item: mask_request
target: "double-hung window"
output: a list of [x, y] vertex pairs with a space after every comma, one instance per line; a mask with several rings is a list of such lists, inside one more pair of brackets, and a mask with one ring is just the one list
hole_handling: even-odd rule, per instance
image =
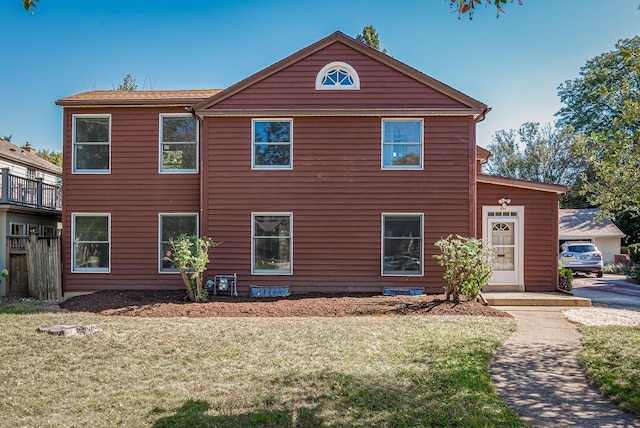
[[198, 215], [189, 213], [159, 214], [159, 272], [166, 273], [174, 273], [179, 271], [174, 262], [173, 246], [170, 242], [179, 240], [180, 236], [184, 234], [198, 236]]
[[293, 215], [290, 213], [253, 213], [252, 218], [252, 274], [292, 274], [292, 219]]
[[72, 214], [72, 272], [110, 272], [110, 214], [82, 213], [84, 214]]
[[292, 169], [292, 135], [293, 119], [253, 119], [252, 124], [252, 169]]
[[73, 115], [73, 173], [94, 173], [99, 174], [110, 173], [110, 150], [111, 128], [111, 115]]
[[13, 236], [23, 236], [27, 235], [27, 230], [24, 223], [15, 223], [11, 222], [10, 225], [10, 235]]
[[422, 169], [423, 161], [423, 119], [382, 119], [382, 169]]
[[160, 172], [168, 173], [194, 173], [198, 171], [198, 132], [197, 121], [192, 115], [176, 114], [164, 114], [160, 116], [160, 151], [161, 155], [160, 164]]
[[383, 225], [382, 230], [383, 234], [382, 247], [382, 275], [390, 275], [419, 276], [423, 274], [423, 214], [383, 214], [382, 219]]

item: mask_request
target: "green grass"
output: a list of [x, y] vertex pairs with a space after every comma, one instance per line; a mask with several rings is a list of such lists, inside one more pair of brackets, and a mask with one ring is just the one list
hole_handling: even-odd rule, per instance
[[5, 305], [0, 307], [0, 314], [27, 314], [41, 312], [43, 306], [43, 302], [39, 300], [23, 300], [18, 302]]
[[[190, 426], [247, 427], [387, 426], [393, 427], [446, 426], [525, 426], [493, 391], [486, 365], [495, 351], [515, 328], [514, 320], [473, 317], [413, 317], [294, 318], [276, 319], [256, 318], [170, 319], [107, 317], [61, 314], [0, 315], [0, 420], [3, 426], [35, 426], [68, 427], [79, 426], [176, 427]], [[59, 323], [99, 324], [103, 331], [90, 336], [66, 337], [36, 332], [38, 326]]]
[[640, 417], [640, 360], [638, 356], [640, 349], [640, 327], [604, 326], [598, 327], [580, 326], [584, 336], [585, 347], [580, 355], [580, 362], [588, 376], [592, 379], [595, 385], [622, 408]]

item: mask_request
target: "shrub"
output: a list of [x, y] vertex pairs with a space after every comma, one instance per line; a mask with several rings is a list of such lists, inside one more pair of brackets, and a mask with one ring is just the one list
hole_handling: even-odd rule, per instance
[[631, 260], [634, 264], [636, 264], [640, 262], [640, 243], [638, 243], [634, 244], [628, 245], [629, 256]]
[[173, 261], [179, 269], [190, 300], [194, 302], [206, 302], [208, 295], [208, 290], [203, 287], [203, 274], [209, 261], [208, 249], [219, 245], [220, 243], [215, 242], [206, 237], [198, 237], [194, 235], [190, 235], [182, 234], [178, 241], [170, 241], [174, 251]]
[[566, 291], [572, 291], [573, 271], [567, 268], [559, 268], [559, 274], [558, 289]]
[[624, 245], [620, 247], [620, 254], [628, 254], [628, 246]]
[[619, 274], [617, 275], [625, 274], [630, 272], [630, 266], [622, 263], [610, 263], [606, 265], [605, 265], [603, 269], [604, 273], [611, 274]]
[[445, 288], [445, 297], [447, 301], [451, 297], [458, 303], [460, 294], [466, 295], [469, 300], [475, 299], [483, 287], [487, 285], [493, 271], [492, 261], [495, 251], [488, 242], [480, 239], [449, 235], [435, 243], [435, 246], [441, 250], [442, 254], [432, 256], [437, 260], [439, 265], [445, 267], [444, 279], [449, 283]]

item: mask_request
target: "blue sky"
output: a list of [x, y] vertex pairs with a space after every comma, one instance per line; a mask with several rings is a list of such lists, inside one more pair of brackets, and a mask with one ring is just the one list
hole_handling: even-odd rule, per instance
[[504, 15], [497, 19], [493, 8], [479, 10], [471, 22], [466, 18], [459, 20], [449, 7], [449, 0], [314, 2], [283, 0], [260, 1], [104, 0], [43, 0], [33, 15], [23, 10], [21, 0], [3, 0], [0, 4], [0, 51], [3, 64], [0, 68], [0, 136], [13, 135], [13, 142], [20, 145], [29, 140], [36, 148], [62, 150], [62, 109], [54, 104], [57, 99], [88, 90], [111, 89], [131, 72], [142, 90], [225, 88], [337, 30], [354, 37], [366, 25], [374, 25], [379, 33], [382, 46], [395, 58], [489, 105], [493, 110], [478, 127], [478, 144], [485, 147], [496, 130], [516, 128], [526, 121], [550, 122], [561, 105], [557, 95], [558, 84], [577, 76], [587, 59], [613, 49], [617, 40], [636, 36], [640, 28], [639, 0], [524, 0], [525, 5], [508, 4]]

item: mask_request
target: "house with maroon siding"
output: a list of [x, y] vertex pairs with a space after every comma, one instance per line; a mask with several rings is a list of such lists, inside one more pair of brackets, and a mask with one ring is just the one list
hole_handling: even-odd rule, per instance
[[486, 237], [497, 248], [495, 288], [519, 290], [554, 290], [557, 283], [557, 195], [567, 188], [480, 175], [480, 165], [491, 154], [475, 146], [475, 126], [490, 110], [484, 104], [400, 62], [337, 32], [307, 47], [224, 90], [174, 91], [91, 91], [57, 100], [64, 109], [64, 245], [64, 289], [67, 294], [107, 289], [170, 289], [183, 287], [172, 260], [170, 241], [185, 233], [209, 236], [223, 244], [212, 250], [207, 275], [238, 273], [238, 293], [247, 295], [251, 287], [289, 287], [293, 293], [381, 292], [384, 287], [419, 287], [428, 292], [442, 292], [443, 270], [433, 261], [436, 241], [451, 234]]

